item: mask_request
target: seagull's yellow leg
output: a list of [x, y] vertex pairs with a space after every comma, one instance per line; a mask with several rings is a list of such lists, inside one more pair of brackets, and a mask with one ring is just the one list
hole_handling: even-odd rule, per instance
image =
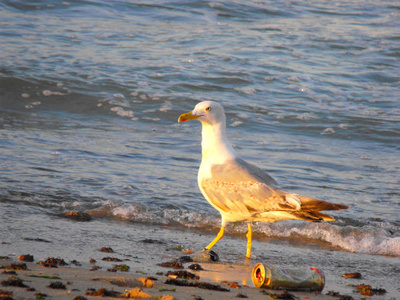
[[203, 250], [209, 250], [224, 236], [224, 232], [225, 226], [221, 226], [219, 233], [218, 233], [216, 238]]
[[251, 251], [252, 237], [252, 232], [251, 223], [248, 223], [248, 232], [246, 236], [247, 238], [247, 247], [246, 258], [249, 259], [250, 259], [251, 255]]

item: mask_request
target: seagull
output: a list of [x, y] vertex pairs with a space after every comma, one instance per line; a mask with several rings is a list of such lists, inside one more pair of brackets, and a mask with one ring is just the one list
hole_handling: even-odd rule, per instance
[[204, 101], [197, 104], [193, 111], [180, 115], [178, 122], [185, 122], [191, 120], [199, 120], [202, 124], [202, 159], [198, 174], [198, 185], [204, 197], [221, 215], [221, 226], [216, 238], [203, 250], [209, 250], [223, 237], [227, 223], [240, 221], [248, 223], [246, 259], [251, 259], [252, 227], [251, 222], [275, 222], [283, 220], [296, 219], [312, 222], [329, 221], [334, 221], [335, 219], [319, 211], [347, 209], [349, 207], [341, 204], [334, 204], [284, 191], [279, 189], [274, 179], [258, 167], [243, 160], [228, 141], [226, 134], [226, 119], [224, 109], [219, 103], [212, 101]]

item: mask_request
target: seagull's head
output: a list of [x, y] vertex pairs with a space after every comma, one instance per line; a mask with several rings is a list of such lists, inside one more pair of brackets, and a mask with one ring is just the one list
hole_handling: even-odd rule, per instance
[[207, 124], [212, 126], [219, 123], [225, 123], [225, 115], [223, 107], [219, 103], [212, 101], [205, 101], [198, 103], [195, 107], [193, 111], [183, 114], [179, 117], [178, 122], [183, 122], [191, 120], [196, 120], [200, 121], [204, 124]]

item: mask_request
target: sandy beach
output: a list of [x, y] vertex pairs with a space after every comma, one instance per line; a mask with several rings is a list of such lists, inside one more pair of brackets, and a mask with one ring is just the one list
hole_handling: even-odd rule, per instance
[[[156, 271], [156, 266], [153, 273], [136, 270], [125, 272], [107, 270], [103, 268], [95, 270], [97, 267], [77, 266], [70, 263], [66, 266], [44, 267], [36, 262], [19, 262], [13, 256], [7, 259], [3, 257], [1, 265], [3, 269], [0, 276], [2, 284], [0, 298], [5, 299], [79, 299], [96, 297], [117, 298], [140, 298], [163, 299], [219, 299], [248, 298], [253, 299], [268, 298], [268, 294], [282, 294], [282, 291], [267, 291], [236, 282], [204, 280], [186, 280], [192, 282], [209, 284], [200, 288], [195, 286], [191, 287], [178, 286], [166, 283], [169, 278], [166, 275], [168, 271], [178, 271], [173, 269], [165, 268], [164, 272]], [[305, 292], [290, 292], [300, 299], [333, 299], [325, 295]], [[25, 265], [27, 269], [17, 269]], [[212, 290], [218, 287], [222, 290]], [[10, 286], [14, 284], [19, 286]]]
[[[172, 266], [166, 267], [161, 265], [175, 261], [170, 259], [175, 255], [185, 256], [186, 252], [178, 249], [169, 255], [162, 255], [155, 259], [145, 260], [138, 264], [138, 258], [122, 259], [120, 254], [113, 252], [112, 248], [103, 248], [89, 253], [92, 258], [88, 261], [68, 260], [56, 256], [42, 260], [37, 260], [34, 254], [21, 256], [14, 254], [0, 257], [0, 299], [90, 299], [96, 297], [110, 298], [187, 299], [231, 299], [235, 298], [264, 299], [283, 297], [277, 299], [337, 299], [341, 296], [339, 292], [334, 296], [328, 295], [328, 290], [323, 290], [322, 293], [289, 291], [285, 296], [283, 291], [260, 289], [255, 287], [251, 281], [250, 276], [254, 263], [250, 262], [237, 263], [223, 262], [192, 262], [182, 263], [182, 269], [177, 269]], [[175, 285], [183, 282], [191, 286], [185, 286]], [[129, 268], [133, 260], [136, 264], [134, 268]], [[358, 292], [354, 299], [358, 299], [362, 297]], [[340, 299], [353, 299], [348, 294], [345, 298]], [[192, 270], [195, 264], [198, 270]], [[195, 276], [192, 280], [187, 276]], [[187, 278], [180, 278], [182, 275]]]

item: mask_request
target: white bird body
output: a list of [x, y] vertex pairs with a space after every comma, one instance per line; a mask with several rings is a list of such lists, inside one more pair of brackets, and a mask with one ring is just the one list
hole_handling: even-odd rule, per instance
[[198, 182], [200, 190], [209, 203], [220, 212], [222, 218], [221, 223], [221, 230], [217, 236], [206, 249], [211, 249], [223, 236], [226, 223], [231, 222], [243, 221], [249, 223], [247, 251], [246, 257], [250, 259], [251, 245], [251, 227], [250, 222], [273, 222], [291, 219], [300, 219], [310, 221], [335, 221], [330, 216], [320, 213], [321, 210], [336, 210], [349, 208], [347, 206], [331, 203], [286, 192], [278, 189], [275, 180], [259, 168], [244, 161], [233, 148], [226, 137], [226, 119], [224, 111], [221, 105], [212, 101], [199, 102], [192, 112], [181, 115], [178, 121], [183, 122], [190, 120], [199, 120], [202, 124], [202, 159], [198, 175]]

